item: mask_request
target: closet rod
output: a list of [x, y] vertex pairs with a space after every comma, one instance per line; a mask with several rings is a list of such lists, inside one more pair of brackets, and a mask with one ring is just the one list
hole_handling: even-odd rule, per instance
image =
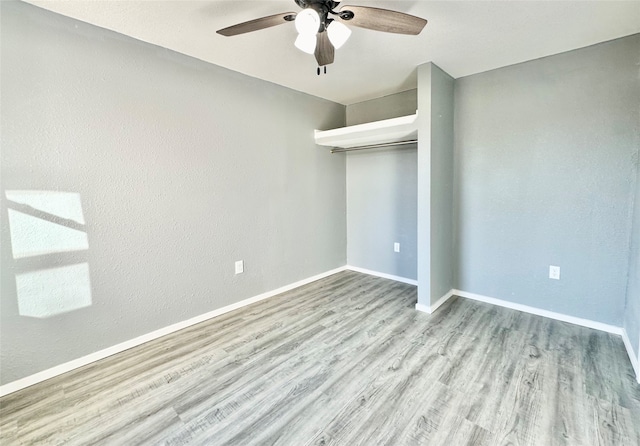
[[395, 146], [413, 144], [419, 141], [415, 139], [413, 140], [401, 141], [397, 142], [378, 144], [362, 146], [349, 148], [336, 148], [331, 150], [330, 153], [337, 153], [369, 149], [378, 148]]

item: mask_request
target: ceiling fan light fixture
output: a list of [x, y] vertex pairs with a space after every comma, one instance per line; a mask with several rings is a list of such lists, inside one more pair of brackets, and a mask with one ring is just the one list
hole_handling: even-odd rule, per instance
[[341, 23], [336, 21], [332, 21], [327, 28], [328, 37], [330, 41], [333, 45], [335, 49], [338, 49], [344, 45], [350, 36], [352, 31], [348, 27]]
[[316, 46], [317, 39], [315, 34], [299, 34], [294, 43], [297, 48], [306, 53], [310, 54], [314, 54]]
[[320, 18], [318, 14], [313, 8], [307, 8], [302, 11], [298, 13], [295, 19], [295, 25], [296, 29], [300, 35], [315, 35], [319, 31], [320, 25]]
[[[271, 15], [247, 21], [218, 30], [217, 33], [224, 36], [234, 36], [273, 27], [294, 21], [298, 36], [294, 43], [297, 48], [306, 53], [314, 55], [319, 67], [324, 67], [334, 62], [336, 48], [341, 48], [350, 37], [352, 26], [391, 33], [409, 35], [418, 35], [427, 23], [426, 19], [396, 11], [373, 7], [359, 6], [348, 6], [336, 11], [341, 1], [331, 0], [293, 0], [301, 9], [299, 13], [291, 12], [285, 12]], [[345, 27], [341, 20], [349, 25]]]

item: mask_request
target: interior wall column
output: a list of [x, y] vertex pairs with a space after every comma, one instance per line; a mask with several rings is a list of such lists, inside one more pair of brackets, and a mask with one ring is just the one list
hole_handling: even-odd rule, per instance
[[431, 313], [454, 287], [453, 198], [453, 168], [454, 162], [453, 143], [454, 79], [434, 64], [430, 62], [418, 67], [418, 244], [418, 298], [417, 309]]

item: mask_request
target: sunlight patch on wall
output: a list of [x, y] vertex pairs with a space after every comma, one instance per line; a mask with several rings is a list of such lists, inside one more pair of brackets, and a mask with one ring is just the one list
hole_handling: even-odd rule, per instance
[[16, 282], [19, 311], [20, 315], [39, 318], [45, 318], [85, 307], [91, 306], [91, 289], [89, 275], [89, 267], [87, 263], [24, 273], [16, 275]]
[[8, 210], [13, 254], [14, 258], [22, 258], [53, 253], [75, 251], [88, 249], [87, 233], [80, 229], [84, 224], [80, 195], [75, 193], [44, 191], [6, 191], [7, 199], [22, 206]]
[[92, 303], [89, 264], [78, 259], [77, 254], [83, 255], [89, 247], [82, 207], [80, 194], [67, 192], [49, 191], [6, 191], [11, 242], [15, 270], [16, 287], [19, 315], [28, 317], [45, 318], [90, 306]]
[[75, 221], [81, 224], [85, 223], [81, 205], [80, 194], [68, 192], [50, 191], [6, 191], [6, 197], [10, 200], [22, 204], [30, 206], [38, 210], [63, 218]]

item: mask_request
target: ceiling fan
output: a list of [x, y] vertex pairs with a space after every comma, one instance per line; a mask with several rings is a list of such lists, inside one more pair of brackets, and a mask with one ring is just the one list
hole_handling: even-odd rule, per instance
[[329, 0], [294, 0], [297, 5], [304, 10], [300, 12], [286, 12], [260, 18], [234, 25], [217, 31], [217, 33], [226, 36], [233, 36], [263, 29], [293, 21], [299, 34], [295, 42], [295, 46], [306, 53], [314, 54], [317, 62], [320, 67], [330, 64], [334, 61], [335, 49], [340, 48], [346, 41], [352, 32], [345, 24], [368, 29], [393, 33], [412, 35], [418, 35], [426, 25], [427, 20], [407, 14], [395, 11], [371, 7], [359, 6], [345, 6], [336, 11], [340, 2]]

